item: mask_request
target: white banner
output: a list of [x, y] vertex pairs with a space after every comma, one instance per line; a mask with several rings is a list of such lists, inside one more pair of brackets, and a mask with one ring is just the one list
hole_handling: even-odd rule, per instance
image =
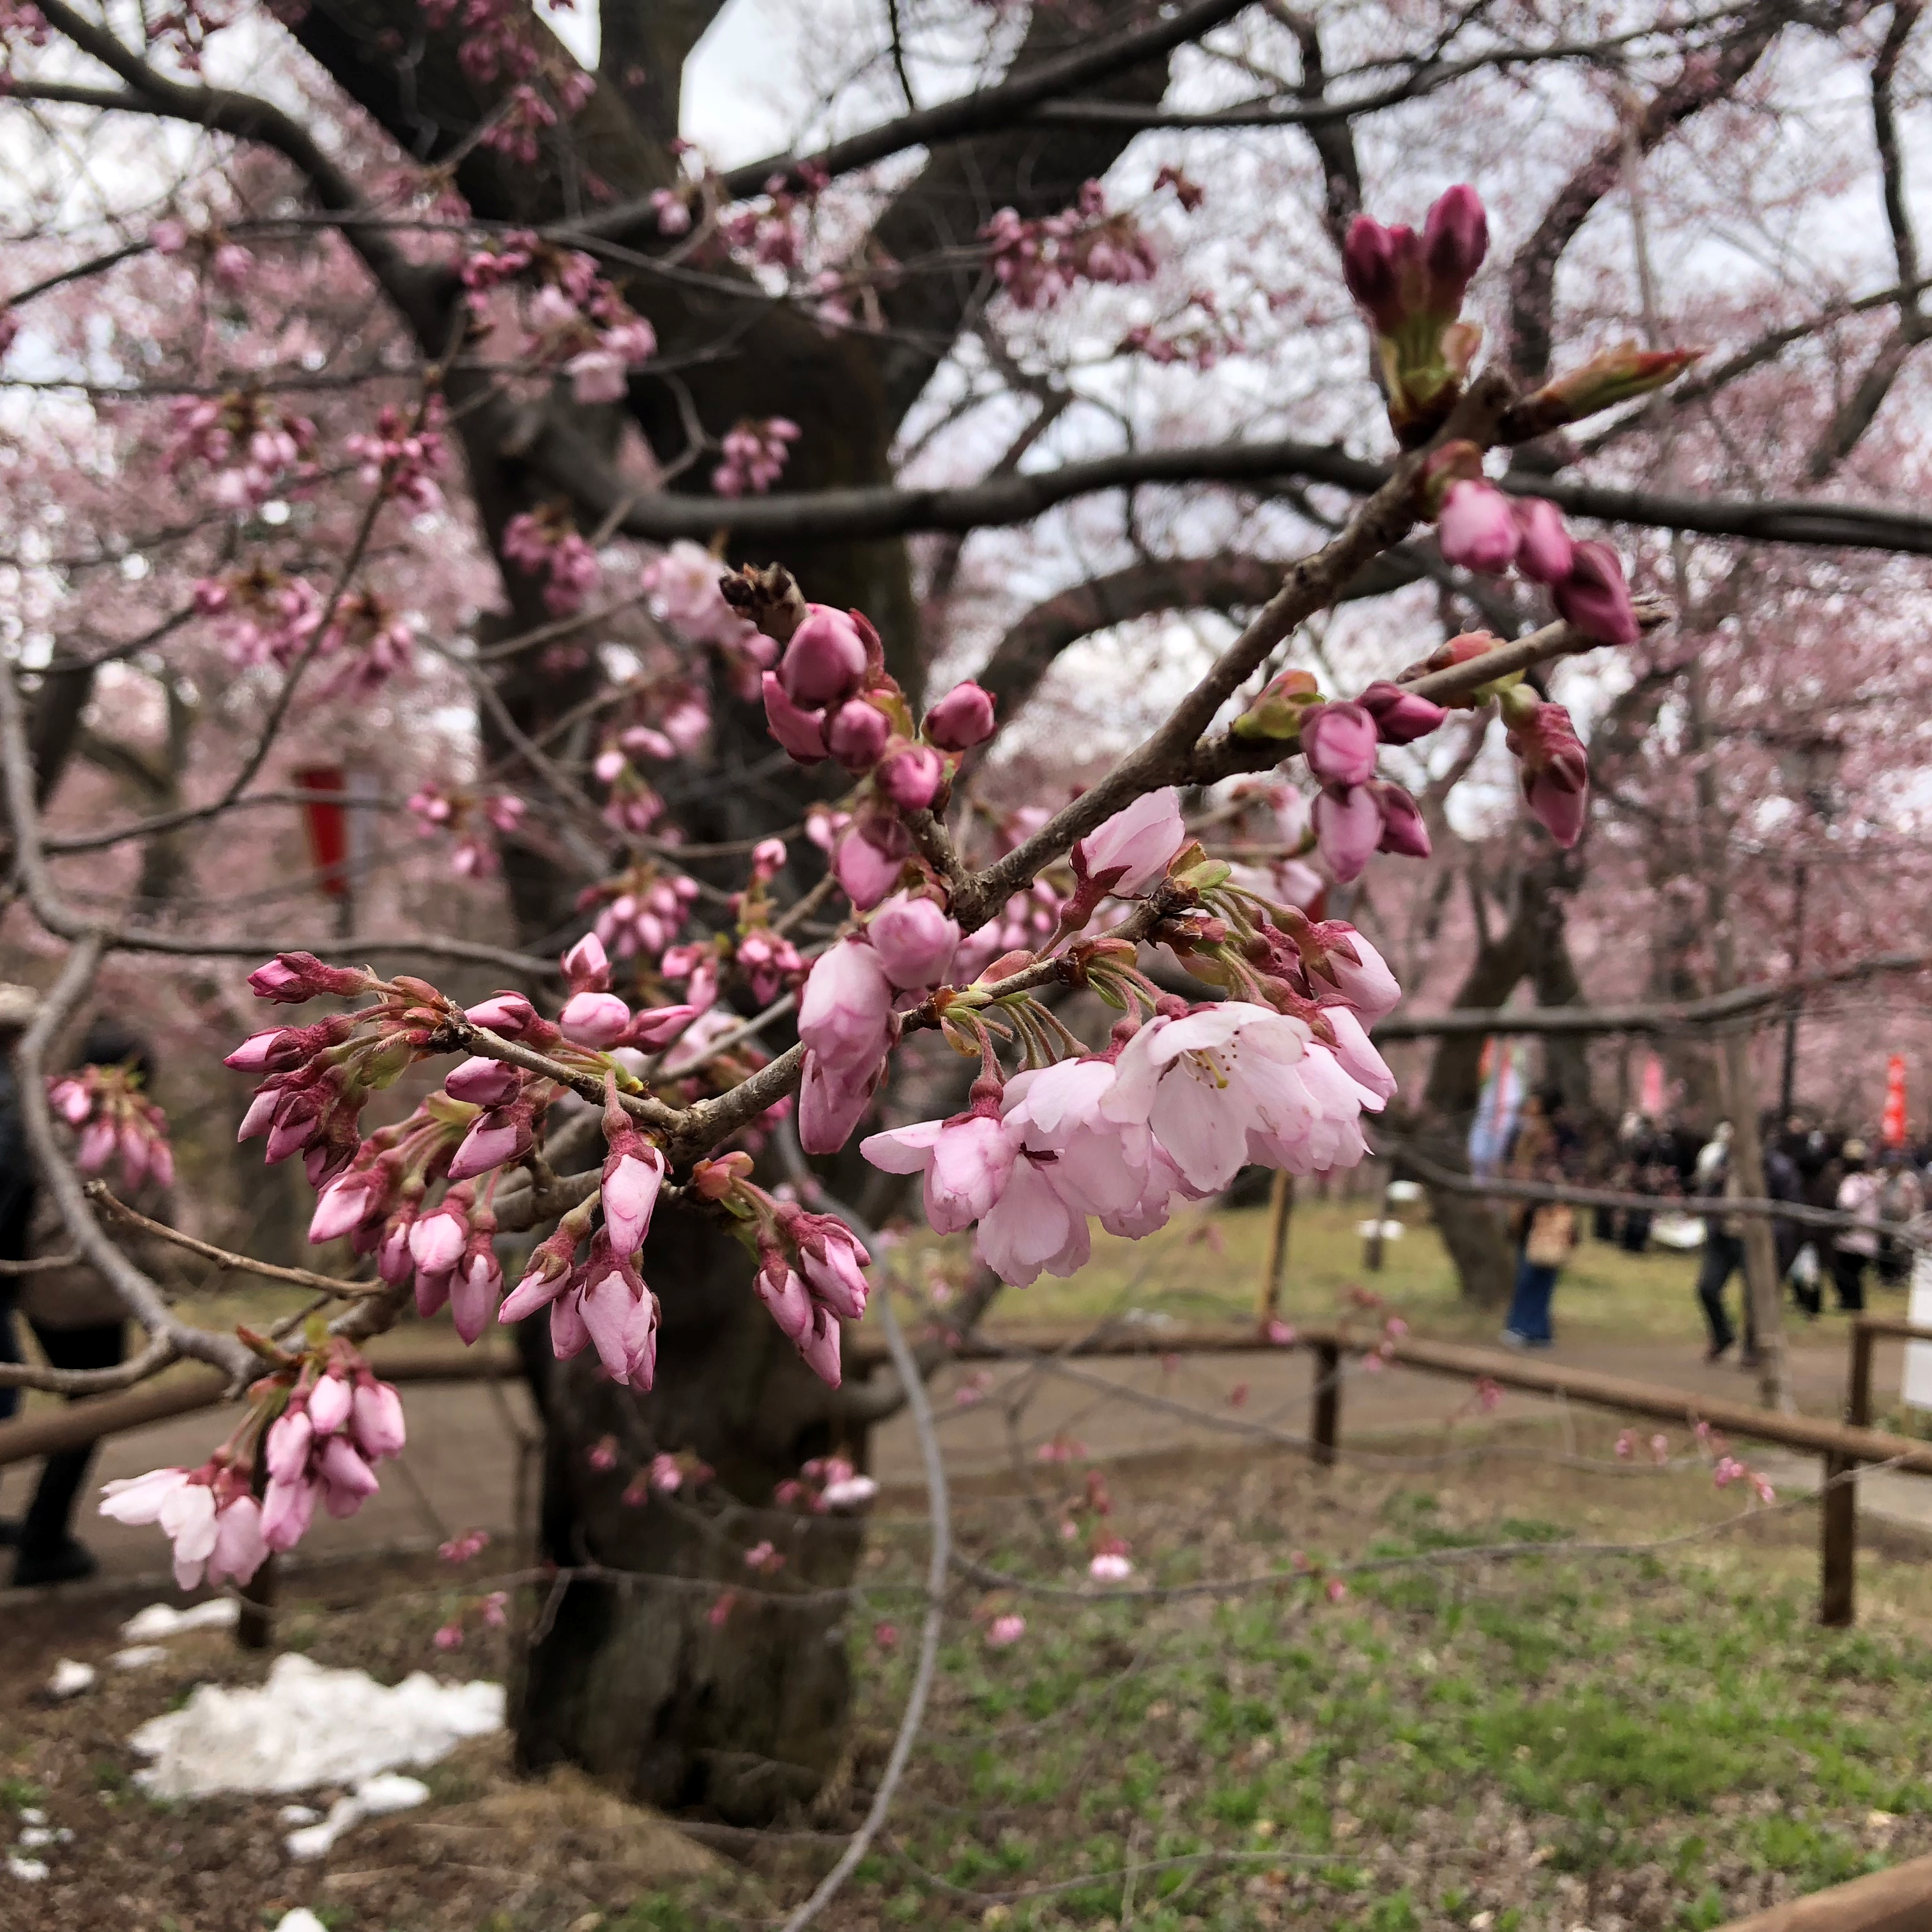
[[[1903, 1400], [1908, 1407], [1932, 1410], [1932, 1342], [1910, 1342], [1905, 1348], [1902, 1389]], [[1921, 1249], [1915, 1254], [1908, 1318], [1915, 1326], [1932, 1328], [1932, 1250]]]

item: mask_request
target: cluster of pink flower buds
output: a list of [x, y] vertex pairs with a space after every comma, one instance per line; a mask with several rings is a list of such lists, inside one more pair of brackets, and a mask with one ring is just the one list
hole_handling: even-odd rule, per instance
[[820, 1514], [859, 1506], [877, 1496], [879, 1484], [872, 1478], [859, 1474], [850, 1461], [840, 1455], [808, 1460], [802, 1466], [799, 1477], [782, 1480], [773, 1490], [773, 1501], [779, 1506]]
[[[599, 1190], [563, 1217], [554, 1234], [534, 1250], [523, 1279], [501, 1306], [500, 1320], [512, 1323], [548, 1306], [553, 1350], [562, 1360], [594, 1345], [604, 1369], [614, 1380], [642, 1390], [650, 1389], [655, 1374], [659, 1310], [658, 1300], [639, 1273], [638, 1259], [667, 1169], [663, 1155], [653, 1143], [637, 1130], [616, 1100], [614, 1080], [602, 1119], [607, 1149]], [[602, 1223], [591, 1232], [590, 1217], [601, 1207]], [[588, 1252], [578, 1260], [587, 1233]]]
[[359, 1114], [370, 1094], [389, 1085], [427, 1050], [430, 1036], [454, 1010], [435, 988], [405, 975], [386, 983], [362, 970], [331, 967], [308, 953], [282, 953], [249, 976], [256, 997], [284, 1004], [375, 992], [378, 1004], [352, 1013], [334, 1015], [308, 1028], [280, 1027], [254, 1035], [225, 1059], [231, 1069], [267, 1073], [242, 1121], [238, 1139], [268, 1136], [266, 1158], [272, 1165], [301, 1152], [311, 1185], [319, 1190], [349, 1166], [360, 1147]]
[[352, 1348], [336, 1342], [325, 1361], [312, 1357], [305, 1361], [285, 1408], [267, 1430], [264, 1459], [268, 1479], [262, 1502], [261, 1534], [268, 1550], [285, 1552], [296, 1546], [308, 1528], [318, 1501], [338, 1520], [352, 1515], [380, 1488], [372, 1465], [400, 1454], [406, 1438], [402, 1405], [394, 1387], [380, 1382]]
[[[1459, 476], [1442, 491], [1437, 514], [1438, 542], [1446, 562], [1486, 574], [1502, 574], [1513, 565], [1528, 580], [1549, 586], [1558, 613], [1578, 628], [1603, 643], [1621, 645], [1635, 642], [1640, 631], [1620, 562], [1606, 544], [1572, 539], [1556, 506], [1540, 499], [1510, 499], [1477, 471]], [[1480, 461], [1472, 445], [1453, 444], [1440, 453], [1450, 470], [1470, 468]]]
[[556, 51], [551, 37], [538, 29], [529, 10], [509, 0], [425, 0], [424, 16], [433, 32], [457, 28], [457, 58], [464, 74], [480, 87], [500, 87], [502, 97], [478, 135], [482, 142], [521, 166], [532, 166], [539, 159], [542, 136], [557, 121], [558, 109], [574, 117], [595, 92], [596, 79], [573, 60]]
[[208, 617], [232, 662], [244, 667], [271, 662], [286, 669], [302, 656], [315, 637], [325, 607], [311, 583], [260, 562], [218, 578], [200, 579], [194, 586], [194, 597], [196, 609]]
[[353, 434], [344, 440], [348, 452], [358, 459], [360, 482], [399, 504], [416, 512], [431, 512], [439, 506], [442, 497], [434, 478], [446, 460], [445, 410], [440, 396], [432, 395], [416, 424], [396, 406], [386, 405], [379, 412], [374, 430]]
[[755, 1292], [808, 1367], [830, 1387], [841, 1382], [841, 1323], [862, 1318], [870, 1292], [862, 1270], [871, 1262], [871, 1255], [848, 1227], [834, 1217], [812, 1214], [791, 1202], [780, 1202], [741, 1184], [741, 1192], [756, 1196], [763, 1210], [757, 1242], [760, 1265], [754, 1284]]
[[1246, 346], [1242, 333], [1232, 319], [1223, 315], [1213, 291], [1203, 289], [1192, 290], [1181, 310], [1164, 324], [1142, 323], [1127, 329], [1119, 344], [1120, 353], [1138, 355], [1159, 365], [1182, 364], [1202, 374], [1210, 370], [1228, 356], [1243, 353]]
[[237, 390], [218, 398], [181, 398], [170, 405], [172, 440], [163, 465], [170, 474], [197, 464], [213, 472], [212, 494], [220, 506], [236, 512], [254, 509], [283, 488], [314, 444], [315, 424], [306, 417], [281, 415], [262, 397]]
[[455, 834], [450, 869], [459, 878], [489, 877], [496, 868], [497, 855], [494, 843], [484, 829], [486, 824], [500, 835], [514, 834], [520, 829], [528, 810], [525, 801], [514, 794], [506, 792], [477, 795], [447, 790], [433, 783], [424, 783], [406, 800], [406, 806], [424, 836], [446, 832]]
[[166, 1115], [158, 1106], [140, 1091], [142, 1076], [132, 1065], [89, 1066], [68, 1075], [50, 1077], [47, 1085], [49, 1104], [79, 1136], [74, 1163], [82, 1174], [98, 1174], [117, 1156], [122, 1188], [130, 1195], [150, 1183], [160, 1188], [172, 1185], [174, 1166]]
[[724, 435], [720, 447], [722, 460], [712, 471], [712, 484], [717, 494], [730, 496], [766, 493], [781, 478], [789, 458], [790, 446], [802, 435], [799, 425], [786, 417], [775, 416], [760, 419], [743, 418]]
[[868, 796], [834, 848], [833, 870], [856, 908], [868, 910], [893, 889], [913, 846], [897, 814], [933, 808], [943, 796], [954, 760], [992, 735], [994, 704], [989, 693], [970, 681], [956, 688], [932, 707], [916, 734], [902, 692], [886, 671], [878, 634], [862, 614], [812, 604], [786, 644], [778, 666], [761, 680], [767, 720], [773, 735], [794, 758], [808, 765], [830, 758], [855, 776], [870, 775]]
[[1356, 217], [1347, 232], [1343, 250], [1344, 275], [1349, 292], [1372, 322], [1388, 396], [1389, 418], [1400, 440], [1410, 447], [1426, 440], [1452, 406], [1480, 345], [1480, 328], [1459, 320], [1466, 290], [1487, 250], [1486, 219], [1474, 190], [1460, 184], [1448, 190], [1430, 207], [1421, 234], [1403, 225], [1385, 226], [1364, 214]]
[[1152, 244], [1130, 213], [1108, 214], [1105, 191], [1097, 180], [1084, 183], [1074, 206], [1052, 215], [1028, 220], [1010, 207], [1000, 209], [980, 232], [994, 275], [1011, 300], [1024, 310], [1048, 308], [1080, 281], [1132, 285], [1151, 280], [1159, 264]]
[[700, 894], [697, 881], [682, 874], [665, 874], [648, 863], [635, 866], [610, 879], [586, 888], [577, 901], [580, 911], [598, 908], [593, 934], [610, 956], [620, 961], [641, 956], [655, 961], [673, 945], [688, 921], [690, 907]]
[[560, 1014], [557, 1026], [564, 1040], [599, 1051], [623, 1045], [655, 1051], [668, 1043], [699, 1016], [696, 1005], [684, 1004], [644, 1010], [634, 1016], [626, 1002], [610, 990], [613, 973], [609, 957], [595, 931], [577, 941], [562, 956], [561, 965], [572, 993]]
[[410, 669], [416, 634], [410, 623], [374, 590], [362, 590], [345, 593], [338, 602], [335, 614], [323, 633], [318, 647], [320, 655], [345, 654], [348, 659], [330, 685], [330, 695], [367, 694], [380, 688], [392, 676]]
[[560, 505], [544, 505], [535, 512], [520, 513], [509, 520], [502, 536], [504, 556], [528, 574], [544, 580], [543, 598], [546, 607], [554, 616], [567, 616], [578, 610], [598, 580], [599, 568], [596, 552], [578, 532], [568, 510]]
[[[1336, 878], [1346, 884], [1358, 876], [1377, 850], [1426, 857], [1431, 845], [1416, 802], [1402, 787], [1373, 776], [1382, 728], [1376, 715], [1364, 704], [1340, 702], [1310, 705], [1301, 717], [1300, 742], [1310, 771], [1323, 788], [1313, 803], [1312, 821], [1321, 854]], [[1400, 732], [1420, 720], [1404, 717], [1403, 701], [1414, 705], [1413, 694], [1399, 694], [1384, 706], [1394, 729]]]

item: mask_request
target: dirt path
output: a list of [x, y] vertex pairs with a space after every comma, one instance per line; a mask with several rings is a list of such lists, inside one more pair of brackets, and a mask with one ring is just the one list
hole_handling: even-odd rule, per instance
[[[950, 1463], [964, 1474], [1037, 1459], [1041, 1446], [1064, 1438], [1094, 1458], [1106, 1459], [1172, 1446], [1297, 1442], [1309, 1428], [1313, 1364], [1304, 1351], [1268, 1354], [1019, 1364], [976, 1373], [950, 1370], [938, 1378], [933, 1392]], [[466, 1384], [412, 1388], [408, 1397], [411, 1444], [400, 1464], [384, 1469], [382, 1493], [347, 1522], [319, 1517], [303, 1546], [308, 1558], [326, 1559], [436, 1539], [472, 1526], [501, 1532], [513, 1525], [520, 1451], [514, 1431], [532, 1431], [532, 1414], [520, 1386]], [[1472, 1414], [1472, 1390], [1465, 1382], [1395, 1368], [1372, 1374], [1353, 1368], [1341, 1395], [1344, 1448]], [[1688, 1410], [1700, 1394], [1749, 1398], [1755, 1384], [1733, 1366], [1705, 1366], [1693, 1345], [1560, 1343], [1549, 1359], [1684, 1389]], [[98, 1480], [204, 1460], [221, 1425], [206, 1412], [114, 1438], [104, 1445], [96, 1471]], [[78, 1527], [101, 1559], [103, 1583], [166, 1582], [164, 1550], [156, 1532], [88, 1516]], [[1834, 1326], [1792, 1350], [1792, 1378], [1800, 1408], [1814, 1414], [1837, 1412], [1846, 1365], [1844, 1330]], [[1932, 1528], [1932, 1485], [1911, 1478], [1868, 1478], [1866, 1506]], [[887, 1483], [917, 1484], [919, 1466], [913, 1431], [902, 1417], [877, 1433], [873, 1472]], [[1607, 1456], [1616, 1436], [1611, 1418], [1579, 1408], [1567, 1424], [1579, 1454]], [[1888, 1346], [1879, 1350], [1874, 1385], [1882, 1407], [1899, 1388], [1900, 1350]], [[0, 1471], [0, 1513], [16, 1514], [22, 1504], [31, 1472]], [[1498, 1413], [1505, 1418], [1550, 1414], [1554, 1406], [1540, 1398], [1508, 1394]], [[1802, 1486], [1816, 1474], [1802, 1459], [1786, 1457], [1773, 1470], [1774, 1480]]]

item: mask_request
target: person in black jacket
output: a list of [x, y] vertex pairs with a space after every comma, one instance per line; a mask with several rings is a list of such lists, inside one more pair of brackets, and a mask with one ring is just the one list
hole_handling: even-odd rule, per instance
[[[35, 1195], [34, 1170], [27, 1147], [10, 1057], [12, 1044], [32, 1016], [36, 999], [28, 988], [0, 984], [0, 1262], [17, 1262], [27, 1258]], [[0, 1271], [0, 1363], [18, 1363], [22, 1360], [16, 1314], [18, 1275]], [[20, 1406], [20, 1390], [15, 1386], [0, 1383], [0, 1421], [12, 1419]], [[18, 1524], [10, 1519], [0, 1518], [0, 1545], [10, 1545], [17, 1539]]]

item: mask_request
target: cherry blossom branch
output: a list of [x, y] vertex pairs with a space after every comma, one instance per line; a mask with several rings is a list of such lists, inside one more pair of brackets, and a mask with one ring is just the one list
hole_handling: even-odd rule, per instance
[[[1166, 721], [1139, 748], [1119, 761], [1102, 779], [995, 864], [970, 879], [956, 897], [954, 915], [967, 932], [976, 929], [1044, 866], [1136, 796], [1186, 777], [1194, 760], [1198, 741], [1218, 711], [1285, 638], [1332, 599], [1366, 562], [1401, 540], [1418, 518], [1416, 488], [1428, 454], [1425, 449], [1406, 454], [1332, 542], [1289, 568], [1280, 588]], [[1474, 383], [1430, 445], [1465, 438], [1486, 448], [1509, 397], [1507, 380], [1492, 371]]]
[[[1400, 79], [1352, 100], [1307, 103], [1293, 94], [1264, 97], [1217, 110], [1174, 110], [1107, 100], [1046, 103], [1034, 110], [1030, 118], [1047, 125], [1130, 127], [1137, 130], [1204, 130], [1281, 127], [1317, 128], [1372, 115], [1429, 96], [1477, 73], [1562, 62], [1596, 60], [1621, 53], [1639, 41], [1667, 37], [1675, 50], [1688, 50], [1695, 29], [1736, 20], [1738, 8], [1728, 4], [1670, 25], [1650, 24], [1592, 40], [1558, 42], [1542, 48], [1508, 45], [1451, 61], [1436, 56], [1414, 62]], [[1348, 80], [1392, 64], [1378, 62], [1332, 77]]]
[[[299, 653], [289, 667], [255, 744], [220, 797], [205, 805], [184, 808], [96, 833], [71, 836], [61, 841], [59, 849], [66, 853], [91, 851], [220, 816], [237, 802], [269, 757], [304, 674], [317, 655], [368, 549], [388, 496], [380, 482], [371, 491], [320, 616]], [[425, 386], [418, 403], [414, 427], [420, 430], [431, 391]]]
[[223, 1272], [242, 1272], [313, 1289], [329, 1297], [352, 1300], [387, 1292], [381, 1285], [340, 1279], [305, 1269], [266, 1262], [218, 1246], [140, 1214], [112, 1194], [104, 1181], [98, 1178], [85, 1184], [83, 1193], [113, 1220], [210, 1261]]

